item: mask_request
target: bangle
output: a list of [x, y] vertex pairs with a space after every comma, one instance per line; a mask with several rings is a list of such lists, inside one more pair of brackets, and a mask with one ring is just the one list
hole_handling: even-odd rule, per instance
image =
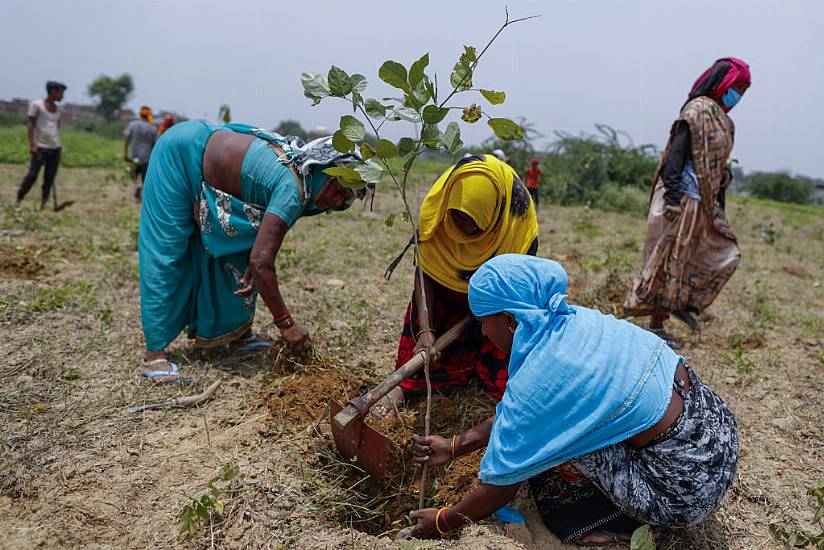
[[450, 530], [448, 526], [446, 531], [442, 530], [439, 525], [439, 521], [442, 514], [444, 515], [444, 523], [446, 523], [445, 516], [445, 512], [449, 509], [446, 507], [441, 507], [436, 514], [435, 522], [435, 526], [438, 533], [442, 536], [447, 536]]
[[447, 521], [447, 517], [446, 516], [448, 511], [448, 507], [444, 507], [442, 508], [443, 512], [441, 520], [446, 528], [446, 531], [449, 532], [453, 530], [454, 528], [449, 525]]
[[456, 456], [456, 452], [455, 447], [457, 434], [453, 436], [451, 442], [451, 456], [452, 460], [455, 460]]
[[430, 328], [429, 329], [425, 329], [419, 330], [416, 334], [415, 339], [418, 340], [423, 333], [428, 332], [433, 334], [434, 335], [436, 334], [434, 329]]
[[273, 319], [274, 324], [277, 328], [282, 330], [287, 329], [293, 326], [295, 322], [290, 313], [287, 312], [286, 314], [278, 318]]

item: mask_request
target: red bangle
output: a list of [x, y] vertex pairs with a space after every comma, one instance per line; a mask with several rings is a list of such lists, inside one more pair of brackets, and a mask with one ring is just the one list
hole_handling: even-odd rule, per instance
[[291, 328], [295, 323], [293, 319], [288, 312], [286, 315], [276, 319], [273, 321], [276, 327], [281, 330]]
[[278, 322], [283, 320], [291, 316], [290, 312], [287, 311], [287, 312], [279, 317], [274, 317], [273, 315], [273, 322], [277, 323]]
[[443, 513], [441, 514], [441, 518], [442, 522], [446, 528], [446, 531], [451, 531], [454, 529], [448, 523], [446, 516], [448, 511], [448, 507], [444, 507], [443, 509]]

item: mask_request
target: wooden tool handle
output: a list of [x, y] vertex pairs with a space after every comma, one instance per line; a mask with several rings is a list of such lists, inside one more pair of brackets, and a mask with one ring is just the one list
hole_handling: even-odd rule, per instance
[[[367, 411], [379, 400], [400, 384], [404, 380], [410, 377], [424, 366], [425, 351], [422, 350], [394, 372], [363, 395], [350, 401], [334, 418], [334, 422], [344, 428], [348, 427], [352, 422], [362, 416], [361, 411]], [[470, 322], [471, 317], [467, 316], [437, 338], [431, 349], [434, 354], [440, 352], [458, 339]]]

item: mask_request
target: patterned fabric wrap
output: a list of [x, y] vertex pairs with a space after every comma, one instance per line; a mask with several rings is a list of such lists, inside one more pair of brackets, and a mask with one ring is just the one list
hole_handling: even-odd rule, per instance
[[594, 530], [605, 530], [617, 533], [631, 533], [643, 524], [622, 513], [598, 487], [568, 461], [528, 479], [531, 494], [543, 522], [562, 542], [567, 543]]
[[574, 465], [601, 489], [624, 514], [642, 522], [669, 527], [687, 527], [705, 519], [716, 510], [735, 478], [739, 455], [739, 430], [733, 414], [726, 405], [690, 368], [686, 366], [690, 382], [689, 392], [684, 395], [684, 413], [669, 437], [645, 448], [637, 449], [621, 443], [600, 449], [572, 461]]
[[139, 237], [139, 257], [142, 324], [148, 350], [161, 350], [170, 344], [185, 327], [200, 345], [216, 345], [228, 342], [239, 336], [251, 325], [256, 297], [240, 298], [232, 293], [238, 289], [257, 230], [255, 213], [239, 200], [203, 183], [202, 156], [210, 134], [223, 128], [199, 120], [175, 125], [163, 134], [154, 149], [144, 188]]
[[669, 153], [670, 143], [668, 143], [656, 174], [652, 191], [641, 273], [633, 281], [624, 304], [624, 312], [628, 315], [649, 315], [656, 306], [669, 311], [685, 310], [699, 313], [711, 305], [734, 272], [740, 260], [741, 253], [718, 198], [722, 185], [727, 159], [733, 146], [734, 128], [732, 121], [711, 98], [701, 96], [687, 103], [673, 127], [673, 134], [677, 124], [686, 123], [690, 126], [692, 156], [701, 199], [697, 200], [687, 195], [682, 196], [680, 217], [672, 223], [664, 217], [664, 187], [660, 174]]

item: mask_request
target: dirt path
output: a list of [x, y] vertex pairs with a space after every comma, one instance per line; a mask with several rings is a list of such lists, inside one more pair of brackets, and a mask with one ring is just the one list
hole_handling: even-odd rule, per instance
[[[389, 191], [379, 193], [373, 212], [359, 210], [301, 220], [286, 242], [279, 261], [285, 297], [295, 315], [312, 333], [319, 357], [298, 363], [275, 359], [276, 354], [240, 357], [225, 350], [199, 350], [182, 337], [171, 347], [177, 362], [195, 381], [191, 387], [152, 387], [133, 373], [141, 352], [136, 247], [137, 215], [127, 182], [102, 170], [61, 169], [61, 199], [79, 200], [61, 214], [4, 208], [0, 216], [0, 539], [0, 548], [115, 547], [398, 547], [386, 533], [406, 524], [395, 510], [385, 514], [364, 486], [344, 483], [353, 472], [332, 454], [325, 421], [319, 421], [327, 393], [358, 393], [360, 383], [388, 374], [393, 363], [401, 321], [411, 291], [411, 262], [404, 261], [389, 284], [381, 278], [384, 268], [406, 241], [405, 226], [385, 227], [385, 216], [399, 211], [400, 203]], [[742, 428], [742, 455], [738, 481], [714, 517], [697, 527], [665, 537], [658, 548], [781, 548], [769, 524], [811, 531], [812, 514], [803, 492], [824, 476], [822, 433], [824, 381], [824, 214], [735, 201], [730, 207], [732, 224], [742, 243], [744, 262], [713, 308], [700, 337], [674, 326], [690, 365], [730, 404]], [[541, 212], [541, 255], [560, 260], [571, 274], [570, 301], [613, 311], [637, 265], [644, 222], [633, 216], [546, 205]], [[529, 521], [526, 529], [509, 533], [496, 521], [471, 528], [456, 542], [439, 542], [439, 546], [502, 548], [522, 543], [528, 547], [562, 548], [541, 525], [525, 494], [518, 500]], [[225, 508], [189, 540], [178, 536], [181, 510], [194, 499], [208, 494], [208, 484], [225, 464], [237, 468], [239, 476], [215, 483]], [[202, 391], [215, 380], [222, 381], [214, 399], [194, 409], [127, 413], [126, 407]], [[439, 477], [438, 499], [456, 499], [472, 481], [472, 462]], [[463, 423], [492, 407], [474, 389], [454, 398], [452, 417]], [[0, 165], [0, 204], [10, 204], [23, 167]], [[264, 335], [275, 336], [261, 305], [255, 328]], [[399, 486], [413, 492], [415, 479], [410, 471]], [[332, 278], [344, 281], [343, 289], [326, 284]], [[770, 245], [769, 223], [780, 236]]]

